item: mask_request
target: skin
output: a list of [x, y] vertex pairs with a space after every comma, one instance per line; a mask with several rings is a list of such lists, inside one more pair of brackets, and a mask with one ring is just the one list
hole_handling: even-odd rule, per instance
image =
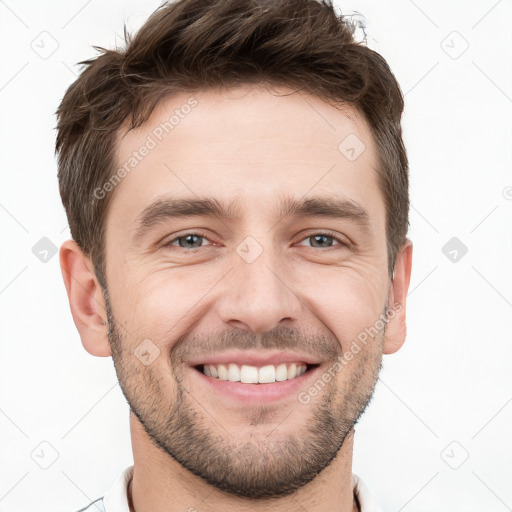
[[[118, 162], [121, 166], [163, 120], [193, 96], [199, 103], [116, 187], [106, 222], [106, 271], [108, 295], [101, 289], [91, 262], [71, 239], [60, 247], [61, 266], [73, 317], [85, 348], [92, 355], [113, 357], [120, 385], [131, 407], [130, 422], [135, 473], [129, 487], [130, 507], [137, 512], [298, 510], [348, 512], [358, 509], [352, 490], [353, 428], [371, 398], [383, 356], [398, 351], [406, 337], [405, 303], [412, 265], [412, 244], [408, 239], [398, 252], [392, 281], [387, 272], [384, 199], [377, 185], [375, 144], [367, 124], [350, 106], [338, 109], [313, 96], [282, 89], [246, 86], [226, 91], [210, 90], [192, 95], [183, 93], [163, 100], [141, 128], [118, 134]], [[306, 373], [295, 391], [271, 403], [255, 398], [244, 400], [213, 392], [191, 362], [235, 347], [260, 354], [286, 349], [315, 357], [320, 364], [313, 373]], [[175, 198], [196, 196], [239, 201], [243, 217], [238, 220], [198, 217], [165, 220], [134, 241], [135, 228], [141, 212], [158, 198], [170, 195]], [[284, 196], [299, 199], [322, 195], [353, 200], [367, 211], [370, 222], [366, 233], [352, 219], [280, 218], [277, 212]], [[356, 355], [345, 357], [353, 341], [395, 302], [402, 306]], [[307, 404], [297, 399], [300, 392], [306, 392], [340, 357], [344, 358], [343, 366]], [[356, 160], [350, 161], [337, 148], [348, 134], [356, 134], [366, 148]], [[261, 253], [250, 265], [236, 250], [249, 235], [263, 248]], [[135, 355], [143, 340], [151, 340], [150, 350], [159, 350], [158, 356], [147, 366]], [[199, 231], [204, 238], [176, 241], [166, 247], [162, 243]], [[332, 238], [315, 240], [314, 235], [329, 230], [347, 246]]]

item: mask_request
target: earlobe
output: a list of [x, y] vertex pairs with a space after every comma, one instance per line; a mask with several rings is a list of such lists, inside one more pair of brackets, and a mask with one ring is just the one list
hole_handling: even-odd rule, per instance
[[92, 263], [73, 240], [67, 240], [62, 245], [59, 252], [61, 270], [69, 301], [74, 322], [79, 332], [84, 347], [91, 355], [107, 357], [111, 355], [108, 333], [107, 318], [103, 292], [94, 273]]
[[388, 316], [389, 320], [386, 329], [386, 334], [383, 349], [383, 354], [391, 354], [399, 350], [405, 341], [407, 332], [406, 321], [406, 301], [410, 280], [412, 265], [412, 256], [413, 248], [412, 243], [408, 238], [397, 254], [392, 283], [391, 281], [388, 297]]

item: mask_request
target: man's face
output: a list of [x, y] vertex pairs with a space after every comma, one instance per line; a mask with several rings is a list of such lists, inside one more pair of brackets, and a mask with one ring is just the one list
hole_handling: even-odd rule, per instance
[[[381, 367], [383, 328], [347, 360], [353, 341], [387, 312], [388, 288], [384, 201], [377, 184], [375, 145], [364, 122], [348, 106], [343, 112], [312, 96], [301, 94], [276, 95], [260, 88], [245, 87], [226, 92], [211, 91], [165, 99], [142, 127], [119, 138], [118, 164], [121, 168], [135, 153], [147, 153], [117, 186], [106, 224], [107, 307], [112, 354], [120, 384], [132, 410], [153, 442], [187, 469], [223, 491], [251, 498], [277, 496], [292, 492], [309, 482], [333, 460], [371, 397]], [[209, 199], [211, 205], [231, 205], [228, 216], [213, 215], [195, 205], [193, 216], [183, 207], [168, 201]], [[333, 206], [332, 201], [345, 203], [338, 216], [328, 216], [313, 200]], [[306, 203], [303, 212], [284, 214], [291, 202]], [[197, 102], [193, 108], [182, 108], [192, 96]], [[177, 108], [180, 114], [165, 126]]]

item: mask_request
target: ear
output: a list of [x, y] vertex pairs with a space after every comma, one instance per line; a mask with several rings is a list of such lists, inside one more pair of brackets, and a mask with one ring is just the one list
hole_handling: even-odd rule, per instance
[[69, 300], [72, 316], [80, 335], [83, 346], [91, 355], [107, 357], [111, 355], [110, 344], [108, 340], [108, 325], [103, 292], [94, 272], [92, 263], [73, 240], [67, 240], [62, 245], [59, 253], [61, 270]]
[[390, 284], [388, 296], [389, 320], [386, 329], [386, 333], [383, 348], [383, 354], [393, 354], [400, 349], [405, 341], [407, 332], [406, 327], [406, 299], [410, 281], [412, 262], [412, 256], [413, 248], [411, 240], [407, 239], [398, 252], [395, 264], [393, 278]]

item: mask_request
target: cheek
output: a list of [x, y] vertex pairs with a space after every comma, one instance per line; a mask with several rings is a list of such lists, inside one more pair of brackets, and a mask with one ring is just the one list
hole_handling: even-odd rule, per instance
[[152, 338], [160, 344], [170, 343], [187, 331], [191, 323], [196, 322], [198, 314], [208, 300], [208, 296], [219, 278], [217, 273], [210, 270], [198, 271], [197, 267], [190, 266], [178, 269], [162, 268], [154, 268], [149, 272], [141, 272], [131, 278], [125, 279], [119, 290], [116, 304], [120, 304], [119, 313], [125, 322], [126, 329], [137, 339]]
[[[111, 297], [117, 306], [115, 316], [137, 340], [148, 338], [171, 344], [179, 337], [192, 329], [210, 312], [214, 310], [219, 293], [229, 293], [229, 272], [233, 262], [226, 260], [225, 265], [221, 262], [172, 268], [166, 262], [157, 262], [150, 267], [133, 264], [117, 274], [124, 277], [111, 288], [117, 290], [116, 297]], [[366, 328], [374, 324], [382, 312], [386, 294], [386, 283], [375, 261], [362, 260], [357, 262], [346, 262], [341, 266], [313, 263], [305, 261], [293, 262], [284, 265], [279, 275], [284, 285], [300, 299], [302, 315], [297, 320], [298, 325], [310, 324], [323, 331], [326, 327], [332, 331], [341, 344], [343, 349]]]
[[384, 308], [386, 295], [385, 282], [375, 273], [363, 272], [359, 269], [326, 267], [322, 269], [318, 269], [314, 275], [308, 276], [304, 274], [295, 280], [296, 284], [294, 290], [307, 306], [308, 310], [305, 314], [312, 314], [330, 329], [339, 341], [342, 349], [346, 350], [353, 340], [357, 338], [364, 329], [375, 324]]

